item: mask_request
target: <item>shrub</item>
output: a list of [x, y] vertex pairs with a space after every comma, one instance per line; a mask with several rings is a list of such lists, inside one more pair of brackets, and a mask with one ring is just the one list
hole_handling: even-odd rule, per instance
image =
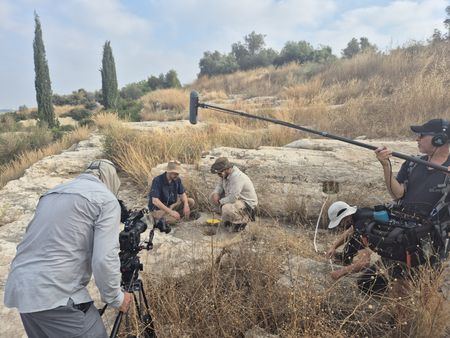
[[72, 109], [68, 112], [61, 115], [63, 117], [70, 117], [77, 121], [80, 121], [87, 118], [91, 117], [92, 113], [90, 110], [82, 108], [75, 108], [73, 109]]

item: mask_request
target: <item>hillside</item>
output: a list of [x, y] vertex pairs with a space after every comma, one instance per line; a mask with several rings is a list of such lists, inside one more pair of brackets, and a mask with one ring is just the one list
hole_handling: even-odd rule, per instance
[[[389, 137], [387, 138], [410, 137], [409, 126], [435, 117], [450, 117], [450, 97], [448, 93], [448, 84], [450, 80], [450, 43], [439, 43], [434, 45], [424, 46], [417, 44], [391, 51], [387, 54], [361, 54], [351, 59], [341, 59], [328, 65], [310, 64], [299, 65], [295, 64], [278, 68], [271, 67], [210, 78], [202, 78], [194, 82], [190, 87], [199, 91], [204, 101], [214, 101], [226, 103], [225, 99], [236, 98], [229, 106], [252, 113], [256, 113], [286, 120], [303, 125], [310, 125], [318, 129], [353, 137], [363, 135], [373, 138]], [[250, 98], [272, 96], [277, 104], [267, 104], [257, 109], [253, 109]]]
[[[411, 153], [417, 150], [408, 126], [435, 117], [449, 117], [450, 45], [442, 43], [425, 47], [417, 45], [383, 54], [366, 54], [329, 64], [293, 64], [278, 68], [267, 68], [197, 80], [187, 88], [153, 91], [138, 99], [142, 107], [138, 122], [124, 123], [115, 113], [98, 111], [87, 116], [97, 130], [84, 129], [83, 136], [61, 143], [58, 149], [41, 152], [18, 169], [15, 160], [7, 164], [9, 175], [0, 191], [0, 263], [2, 289], [10, 262], [42, 192], [77, 175], [93, 158], [108, 157], [118, 166], [123, 184], [120, 194], [130, 208], [145, 208], [149, 183], [170, 159], [179, 159], [186, 169], [183, 179], [190, 194], [198, 201], [202, 214], [201, 220], [179, 224], [168, 234], [156, 233], [153, 251], [140, 253], [144, 268], [142, 274], [158, 337], [416, 337], [448, 337], [450, 269], [447, 264], [436, 272], [425, 267], [408, 286], [408, 294], [391, 279], [394, 286], [383, 297], [365, 296], [359, 293], [353, 275], [334, 282], [329, 275], [337, 266], [322, 254], [338, 234], [325, 230], [327, 222], [325, 214], [318, 220], [320, 210], [339, 198], [357, 204], [388, 200], [379, 164], [370, 151], [322, 139], [310, 139], [311, 135], [267, 123], [200, 109], [199, 125], [192, 126], [186, 121], [172, 121], [188, 117], [189, 89], [199, 90], [201, 101], [260, 115], [284, 120], [349, 137], [358, 137], [372, 144], [388, 144], [396, 150]], [[241, 233], [229, 233], [221, 228], [207, 227], [205, 219], [215, 216], [208, 205], [207, 199], [217, 177], [208, 171], [215, 158], [227, 155], [254, 180], [261, 201], [258, 218]], [[0, 313], [7, 337], [24, 335], [17, 313], [0, 305]], [[315, 220], [320, 224], [317, 253], [313, 244]], [[109, 331], [113, 319], [111, 310], [107, 322]], [[397, 171], [401, 162], [396, 160], [392, 164]], [[99, 296], [95, 295], [96, 306], [100, 307]]]

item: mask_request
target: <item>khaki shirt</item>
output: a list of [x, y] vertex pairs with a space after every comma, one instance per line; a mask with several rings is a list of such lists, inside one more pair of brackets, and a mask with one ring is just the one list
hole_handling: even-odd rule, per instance
[[233, 166], [231, 174], [226, 178], [221, 178], [215, 188], [214, 193], [218, 193], [219, 195], [224, 197], [219, 200], [221, 205], [229, 203], [233, 203], [237, 200], [242, 200], [251, 207], [254, 208], [258, 205], [258, 200], [253, 183], [248, 176], [235, 166]]

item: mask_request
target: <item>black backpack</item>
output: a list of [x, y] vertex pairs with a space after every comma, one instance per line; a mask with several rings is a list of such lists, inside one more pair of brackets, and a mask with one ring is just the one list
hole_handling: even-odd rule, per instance
[[370, 248], [381, 256], [388, 259], [405, 263], [411, 267], [423, 264], [432, 257], [436, 250], [434, 235], [434, 229], [432, 224], [423, 222], [422, 223], [396, 219], [391, 219], [386, 223], [374, 220], [367, 222], [363, 236], [367, 239], [368, 244]]

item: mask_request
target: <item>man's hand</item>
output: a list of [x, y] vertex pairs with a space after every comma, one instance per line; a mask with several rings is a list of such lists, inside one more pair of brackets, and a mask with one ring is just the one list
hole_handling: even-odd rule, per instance
[[189, 218], [190, 214], [190, 208], [188, 204], [186, 203], [184, 206], [183, 210], [183, 214], [185, 218]]
[[216, 193], [213, 193], [212, 197], [212, 201], [214, 204], [219, 206], [220, 204], [220, 195]]
[[119, 310], [120, 311], [124, 313], [128, 312], [130, 305], [133, 300], [133, 295], [132, 293], [124, 292], [124, 298], [122, 303], [120, 307], [118, 308]]
[[330, 259], [334, 257], [336, 252], [336, 249], [333, 247], [329, 249], [326, 253], [327, 258], [331, 258]]
[[176, 211], [175, 210], [171, 210], [169, 214], [169, 215], [173, 217], [177, 220], [180, 220], [181, 218], [180, 214]]
[[384, 146], [376, 149], [375, 152], [376, 156], [380, 163], [384, 166], [389, 166], [389, 159], [392, 155], [392, 150], [389, 149], [385, 146]]
[[333, 271], [330, 273], [330, 275], [333, 280], [337, 280], [344, 276], [345, 275], [345, 271], [344, 269], [341, 269]]

